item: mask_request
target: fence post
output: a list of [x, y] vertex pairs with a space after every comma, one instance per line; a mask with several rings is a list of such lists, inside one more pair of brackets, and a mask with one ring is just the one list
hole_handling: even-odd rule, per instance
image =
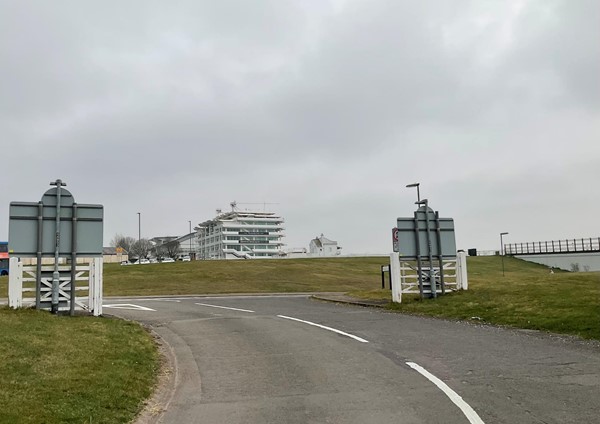
[[22, 307], [22, 300], [23, 296], [22, 291], [22, 285], [23, 263], [19, 261], [19, 258], [15, 257], [11, 257], [9, 260], [9, 272], [8, 295], [8, 301], [9, 307], [14, 309]]
[[464, 251], [458, 251], [457, 254], [456, 271], [457, 289], [468, 290], [468, 279], [467, 270], [466, 255]]
[[88, 311], [92, 312], [94, 309], [94, 286], [95, 282], [94, 277], [94, 263], [93, 259], [88, 264], [89, 268], [88, 275]]
[[392, 293], [392, 301], [396, 303], [401, 303], [402, 289], [402, 281], [400, 269], [400, 260], [398, 252], [391, 252], [390, 255], [390, 273]]
[[94, 258], [94, 306], [93, 315], [96, 316], [102, 315], [102, 304], [103, 282], [103, 258]]

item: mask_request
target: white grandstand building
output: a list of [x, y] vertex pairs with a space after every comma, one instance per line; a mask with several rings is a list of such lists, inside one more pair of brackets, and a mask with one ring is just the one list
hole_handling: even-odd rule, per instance
[[283, 218], [271, 212], [239, 211], [233, 201], [231, 212], [220, 213], [213, 219], [203, 222], [196, 227], [197, 235], [197, 259], [238, 259], [271, 258], [278, 257], [284, 245], [282, 241], [284, 236]]

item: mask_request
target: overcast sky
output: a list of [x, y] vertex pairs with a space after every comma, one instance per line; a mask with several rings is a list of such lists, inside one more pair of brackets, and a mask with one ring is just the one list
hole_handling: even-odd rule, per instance
[[236, 200], [241, 209], [264, 209], [260, 202], [286, 219], [286, 247], [307, 247], [310, 239], [322, 233], [340, 243], [344, 253], [388, 253], [391, 249], [391, 231], [397, 217], [412, 216], [416, 192], [405, 184], [421, 182], [421, 194], [441, 216], [455, 219], [458, 248], [499, 249], [499, 233], [507, 230], [506, 243], [600, 236], [600, 4], [597, 0], [481, 1], [328, 0], [59, 1], [0, 0], [0, 139], [1, 147], [0, 240], [8, 238], [8, 213], [10, 201], [38, 201], [54, 179], [62, 178], [78, 203], [97, 203], [105, 205], [105, 246], [117, 232], [137, 237], [138, 213], [142, 216], [142, 237], [187, 234], [189, 219], [195, 226]]

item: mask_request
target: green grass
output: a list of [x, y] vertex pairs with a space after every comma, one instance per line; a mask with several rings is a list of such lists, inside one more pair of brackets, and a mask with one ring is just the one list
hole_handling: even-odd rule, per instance
[[7, 297], [8, 289], [8, 276], [0, 276], [0, 298], [5, 298]]
[[89, 424], [129, 422], [141, 408], [144, 400], [150, 395], [159, 364], [158, 354], [151, 336], [137, 324], [121, 320], [104, 318], [54, 316], [46, 312], [31, 310], [10, 310], [4, 306], [0, 311], [0, 423], [85, 423]]
[[[600, 273], [573, 273], [560, 271], [550, 274], [547, 267], [513, 258], [505, 257], [505, 276], [502, 276], [501, 257], [469, 257], [468, 262], [469, 290], [433, 299], [422, 300], [418, 297], [404, 295], [403, 304], [389, 305], [390, 309], [411, 313], [447, 318], [473, 320], [490, 323], [576, 335], [581, 337], [600, 339]], [[310, 292], [314, 291], [347, 292], [357, 297], [390, 299], [390, 290], [380, 290], [380, 265], [388, 261], [383, 257], [349, 258], [239, 261], [200, 261], [128, 266], [109, 264], [105, 266], [105, 295], [141, 295], [288, 292]]]
[[[63, 317], [32, 310], [13, 311], [0, 307], [0, 423], [122, 423], [132, 419], [150, 393], [158, 367], [158, 355], [150, 336], [136, 324], [115, 319], [84, 317]], [[401, 304], [388, 304], [388, 309], [407, 313], [504, 325], [574, 335], [590, 339], [600, 339], [600, 273], [572, 273], [557, 271], [551, 275], [546, 267], [512, 258], [505, 258], [505, 276], [502, 275], [500, 257], [468, 257], [469, 290], [431, 299], [421, 299], [417, 296], [404, 296]], [[390, 299], [390, 290], [380, 290], [380, 266], [388, 261], [386, 257], [317, 259], [234, 261], [201, 261], [127, 266], [104, 264], [104, 295], [144, 295], [291, 292], [346, 292], [359, 298]], [[6, 297], [8, 277], [0, 277], [0, 297]]]
[[[417, 296], [404, 296], [401, 304], [389, 304], [389, 309], [409, 313], [456, 319], [478, 321], [527, 329], [543, 330], [557, 333], [574, 335], [590, 339], [600, 339], [600, 272], [576, 273], [557, 271], [551, 275], [547, 267], [512, 258], [505, 258], [505, 276], [502, 275], [501, 261], [500, 257], [473, 257], [468, 259], [469, 290], [438, 297], [437, 299], [421, 299]], [[369, 299], [391, 299], [390, 290], [351, 291], [353, 296]]]
[[343, 292], [359, 289], [369, 290], [380, 283], [380, 266], [389, 260], [384, 257], [356, 258], [287, 259], [283, 260], [197, 261], [172, 263], [122, 266], [117, 264], [104, 264], [104, 295], [143, 295], [245, 293], [292, 292], [309, 292], [320, 291]]

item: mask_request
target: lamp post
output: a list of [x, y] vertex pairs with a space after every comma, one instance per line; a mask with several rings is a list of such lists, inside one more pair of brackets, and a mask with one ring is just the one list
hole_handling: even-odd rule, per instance
[[[419, 200], [415, 203], [420, 209], [421, 205], [424, 206], [424, 210], [426, 227], [427, 255], [428, 256], [429, 268], [428, 270], [431, 295], [433, 298], [437, 298], [437, 287], [435, 274], [433, 268], [433, 262], [432, 247], [430, 227], [429, 214], [428, 199], [422, 199], [424, 200]], [[420, 277], [421, 271], [420, 251], [419, 251], [417, 260], [418, 264], [418, 271]], [[420, 287], [422, 287], [422, 279], [420, 282]], [[417, 215], [415, 214], [415, 220]]]
[[56, 208], [55, 253], [55, 257], [51, 291], [51, 312], [54, 314], [58, 314], [59, 305], [60, 275], [59, 270], [60, 238], [61, 234], [60, 231], [61, 227], [60, 223], [61, 219], [61, 187], [67, 185], [58, 178], [55, 182], [51, 182], [49, 185], [56, 186]]
[[503, 241], [503, 236], [510, 234], [507, 232], [502, 232], [500, 233], [501, 247], [501, 252], [500, 250], [502, 264], [502, 268], [503, 276], [505, 276], [504, 262], [504, 258]]
[[138, 218], [138, 244], [136, 249], [134, 249], [138, 251], [137, 257], [138, 256], [137, 262], [139, 265], [141, 258], [141, 253], [140, 255], [141, 248], [140, 250], [141, 232], [141, 213], [139, 212], [137, 212]]
[[138, 216], [138, 243], [140, 242], [141, 238], [141, 213], [139, 212], [137, 212]]
[[419, 189], [420, 183], [416, 182], [418, 183], [414, 183], [406, 185], [407, 189], [408, 188], [416, 187], [417, 191], [417, 202], [419, 203], [421, 201], [420, 198], [420, 194]]
[[191, 260], [192, 244], [192, 238], [191, 233], [192, 235], [191, 226], [191, 221], [188, 221], [189, 225], [189, 248], [188, 257], [189, 255]]

